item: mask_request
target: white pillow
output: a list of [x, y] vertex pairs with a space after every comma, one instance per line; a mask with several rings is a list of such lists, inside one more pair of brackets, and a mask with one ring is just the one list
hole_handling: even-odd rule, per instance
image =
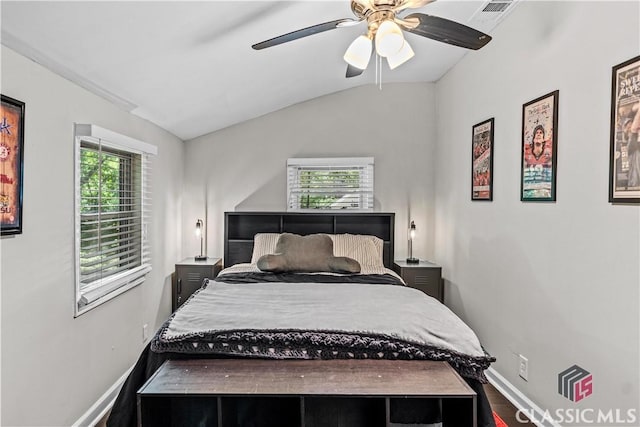
[[345, 256], [357, 260], [363, 266], [384, 267], [383, 258], [383, 240], [375, 236], [367, 235], [338, 234], [336, 235], [330, 235], [334, 243], [334, 256]]
[[254, 243], [252, 256], [251, 263], [256, 264], [259, 258], [267, 254], [271, 254], [275, 253], [276, 245], [281, 233], [257, 233], [254, 237]]

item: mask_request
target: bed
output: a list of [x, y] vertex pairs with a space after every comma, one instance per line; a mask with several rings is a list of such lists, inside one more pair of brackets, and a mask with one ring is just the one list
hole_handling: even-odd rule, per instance
[[[438, 301], [404, 285], [401, 278], [390, 269], [394, 258], [394, 213], [342, 213], [226, 212], [225, 217], [224, 269], [215, 279], [205, 280], [202, 287], [166, 321], [142, 353], [116, 400], [107, 424], [111, 427], [136, 426], [136, 393], [166, 360], [225, 358], [241, 360], [251, 358], [280, 360], [285, 359], [329, 360], [336, 359], [362, 360], [383, 359], [402, 361], [438, 360], [448, 362], [477, 393], [477, 426], [495, 426], [483, 387], [484, 371], [494, 359], [484, 351], [472, 330]], [[300, 246], [284, 250], [285, 236], [298, 244], [316, 239], [326, 246], [328, 239], [333, 253], [321, 262], [322, 267], [291, 268], [290, 264], [310, 263], [315, 266], [326, 248], [305, 251], [304, 260], [287, 261], [282, 268], [280, 255], [270, 259], [276, 251], [298, 254]], [[439, 425], [438, 407], [427, 408], [423, 405], [419, 408], [397, 407], [406, 425]], [[242, 408], [247, 414], [242, 425], [272, 425], [261, 423], [259, 410], [252, 417], [250, 408]], [[415, 412], [415, 420], [408, 415]]]

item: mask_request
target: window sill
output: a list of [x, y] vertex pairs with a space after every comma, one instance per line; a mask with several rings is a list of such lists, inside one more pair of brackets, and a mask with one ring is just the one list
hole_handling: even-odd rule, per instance
[[133, 288], [141, 284], [145, 281], [146, 275], [152, 268], [148, 265], [144, 265], [133, 271], [130, 271], [118, 280], [113, 280], [99, 286], [92, 286], [84, 292], [80, 292], [80, 297], [75, 306], [75, 312], [74, 317], [77, 317], [91, 310]]

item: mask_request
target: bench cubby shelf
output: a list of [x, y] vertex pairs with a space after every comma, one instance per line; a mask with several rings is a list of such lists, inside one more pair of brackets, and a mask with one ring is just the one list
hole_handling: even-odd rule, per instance
[[139, 427], [200, 426], [223, 427], [327, 427], [339, 426], [362, 427], [387, 427], [391, 425], [402, 425], [401, 415], [409, 408], [435, 408], [442, 416], [443, 426], [476, 427], [476, 394], [446, 362], [424, 361], [360, 360], [275, 360], [253, 359], [195, 359], [191, 360], [169, 360], [152, 376], [138, 392], [138, 423]]

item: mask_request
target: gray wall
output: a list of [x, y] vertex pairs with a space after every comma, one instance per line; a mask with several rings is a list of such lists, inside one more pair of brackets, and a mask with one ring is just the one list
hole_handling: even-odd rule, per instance
[[[208, 226], [207, 237], [209, 255], [223, 257], [224, 212], [238, 210], [286, 210], [286, 160], [290, 157], [338, 157], [371, 156], [375, 157], [375, 210], [396, 212], [396, 256], [406, 258], [409, 217], [415, 220], [420, 234], [414, 246], [414, 255], [429, 259], [433, 253], [434, 234], [433, 223], [435, 120], [434, 84], [383, 84], [383, 91], [369, 85], [317, 98], [187, 142], [185, 158], [184, 230], [193, 230], [196, 219], [206, 217]], [[192, 256], [199, 252], [199, 243], [194, 234], [184, 232], [183, 255]]]
[[[436, 188], [436, 261], [445, 265], [447, 304], [475, 329], [489, 352], [498, 358], [495, 369], [542, 408], [638, 408], [639, 361], [640, 207], [608, 204], [611, 67], [640, 53], [640, 2], [564, 2], [522, 2], [494, 34], [494, 40], [478, 54], [469, 54], [437, 84], [438, 130]], [[557, 203], [524, 203], [519, 201], [522, 105], [555, 89], [560, 89], [557, 191]], [[471, 125], [495, 116], [494, 201], [490, 203], [469, 201]], [[594, 374], [594, 395], [575, 404], [557, 394], [557, 374], [575, 363]], [[517, 354], [524, 354], [529, 360], [529, 382], [522, 381], [517, 374]]]
[[[1, 239], [1, 254], [2, 418], [0, 424], [10, 426], [71, 426], [133, 364], [142, 348], [142, 324], [148, 324], [151, 332], [170, 314], [169, 277], [179, 256], [180, 235], [176, 224], [180, 224], [183, 153], [183, 142], [158, 127], [131, 115], [2, 46], [2, 93], [26, 103], [24, 162], [24, 209], [22, 234]], [[144, 283], [74, 320], [74, 205], [73, 122], [92, 123], [158, 146], [158, 156], [154, 159], [152, 179], [153, 193], [153, 208], [151, 229], [153, 269]]]

